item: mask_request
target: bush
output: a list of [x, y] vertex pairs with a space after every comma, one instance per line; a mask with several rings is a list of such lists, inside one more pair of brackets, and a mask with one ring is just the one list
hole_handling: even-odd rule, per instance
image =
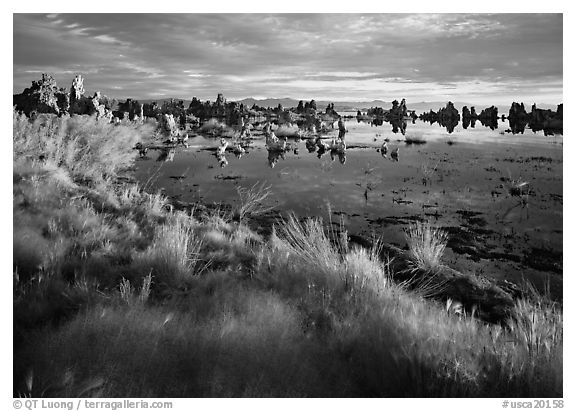
[[274, 131], [277, 137], [300, 137], [302, 134], [302, 132], [298, 126], [294, 125], [281, 125]]
[[414, 135], [406, 135], [405, 138], [405, 143], [409, 145], [414, 144], [419, 145], [424, 144], [427, 142], [424, 136], [422, 135], [416, 135], [412, 134]]
[[97, 180], [113, 176], [118, 172], [131, 166], [135, 158], [136, 152], [132, 149], [136, 142], [151, 135], [153, 131], [152, 126], [134, 123], [116, 126], [90, 116], [59, 117], [52, 115], [43, 115], [32, 121], [15, 112], [13, 140], [15, 158], [27, 157], [31, 160], [38, 160], [65, 168], [76, 178]]

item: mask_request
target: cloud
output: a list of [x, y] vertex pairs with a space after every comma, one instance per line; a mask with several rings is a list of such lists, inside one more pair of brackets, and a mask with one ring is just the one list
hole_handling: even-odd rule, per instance
[[487, 91], [493, 93], [492, 99], [513, 99], [513, 93], [527, 93], [530, 84], [543, 84], [533, 91], [558, 100], [562, 98], [562, 14], [279, 14], [66, 14], [50, 15], [14, 14], [14, 91], [19, 92], [35, 78], [34, 71], [47, 70], [67, 86], [71, 79], [67, 73], [91, 73], [86, 78], [87, 87], [119, 97], [150, 98], [160, 93], [182, 98], [212, 98], [221, 91], [230, 99], [254, 96], [309, 98], [322, 96], [334, 99], [391, 99], [406, 96], [421, 100], [431, 100], [436, 95], [460, 97], [464, 89], [472, 97], [488, 99]]

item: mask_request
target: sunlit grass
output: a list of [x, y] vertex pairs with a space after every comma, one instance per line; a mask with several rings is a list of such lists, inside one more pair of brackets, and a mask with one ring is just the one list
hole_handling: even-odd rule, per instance
[[162, 225], [156, 229], [154, 238], [146, 250], [134, 256], [134, 264], [142, 270], [149, 270], [156, 280], [167, 283], [186, 281], [203, 270], [206, 263], [202, 261], [200, 250], [202, 246], [202, 238], [198, 237], [188, 221], [183, 217], [174, 215], [168, 223]]
[[428, 272], [433, 272], [439, 269], [442, 264], [441, 260], [447, 244], [448, 238], [447, 233], [440, 229], [434, 227], [429, 223], [417, 223], [409, 227], [406, 232], [406, 239], [408, 243], [409, 251], [408, 251], [413, 268], [422, 270]]

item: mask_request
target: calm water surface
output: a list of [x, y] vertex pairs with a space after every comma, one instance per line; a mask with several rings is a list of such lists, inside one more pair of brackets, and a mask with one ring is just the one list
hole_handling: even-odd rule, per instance
[[[512, 278], [521, 272], [533, 277], [547, 277], [551, 271], [561, 275], [562, 229], [562, 181], [563, 139], [562, 135], [548, 136], [528, 129], [522, 134], [507, 133], [508, 123], [501, 122], [495, 131], [476, 123], [476, 128], [463, 129], [461, 123], [451, 134], [437, 124], [432, 125], [419, 121], [407, 124], [406, 137], [414, 136], [425, 140], [425, 144], [407, 146], [401, 133], [393, 133], [389, 122], [379, 126], [348, 120], [346, 139], [348, 147], [345, 158], [308, 152], [304, 139], [298, 142], [290, 138], [293, 150], [271, 162], [260, 131], [253, 131], [254, 140], [249, 152], [238, 158], [231, 153], [226, 153], [227, 165], [222, 168], [212, 149], [219, 145], [219, 139], [201, 136], [191, 137], [189, 148], [178, 148], [172, 162], [155, 161], [160, 153], [151, 151], [148, 159], [137, 160], [136, 178], [151, 191], [162, 190], [165, 194], [186, 202], [215, 202], [234, 203], [238, 199], [237, 188], [264, 182], [272, 188], [271, 200], [282, 212], [293, 212], [300, 216], [317, 216], [343, 222], [351, 233], [383, 236], [389, 243], [405, 246], [404, 227], [416, 220], [429, 220], [450, 230], [455, 250], [460, 235], [465, 235], [468, 242], [487, 250], [491, 256], [449, 252], [447, 258], [462, 269], [488, 271], [495, 276]], [[513, 179], [529, 182], [530, 192], [524, 202], [508, 193]], [[382, 156], [379, 149], [386, 138], [390, 140], [388, 157]], [[391, 160], [389, 153], [394, 147], [399, 147], [399, 161]], [[529, 263], [534, 253], [546, 260], [543, 264]], [[325, 137], [336, 137], [336, 129]]]

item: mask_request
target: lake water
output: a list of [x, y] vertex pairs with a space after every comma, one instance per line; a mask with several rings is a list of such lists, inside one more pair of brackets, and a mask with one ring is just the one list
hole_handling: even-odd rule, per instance
[[[523, 134], [506, 133], [508, 122], [500, 122], [494, 131], [477, 122], [474, 128], [463, 129], [461, 122], [451, 134], [441, 126], [417, 121], [407, 124], [405, 135], [425, 140], [425, 144], [406, 144], [403, 134], [393, 132], [389, 122], [379, 126], [348, 119], [346, 141], [348, 146], [345, 157], [308, 151], [304, 140], [290, 139], [292, 150], [271, 161], [261, 132], [253, 130], [254, 140], [247, 153], [238, 158], [231, 153], [226, 153], [227, 163], [223, 168], [214, 151], [221, 139], [200, 135], [190, 138], [188, 148], [178, 147], [172, 161], [155, 161], [162, 153], [150, 151], [147, 158], [137, 160], [136, 177], [150, 191], [162, 190], [166, 195], [185, 202], [222, 203], [233, 204], [238, 198], [237, 187], [249, 187], [259, 182], [269, 185], [272, 192], [270, 202], [283, 212], [293, 212], [300, 216], [317, 216], [343, 223], [350, 233], [381, 236], [390, 243], [405, 247], [404, 228], [415, 221], [428, 220], [447, 230], [451, 238], [445, 258], [445, 262], [456, 269], [518, 281], [523, 277], [531, 279], [540, 286], [548, 282], [556, 295], [561, 295], [562, 253], [562, 181], [563, 139], [561, 135], [548, 136], [527, 128]], [[509, 192], [514, 182], [528, 182], [529, 192], [519, 198]], [[379, 149], [388, 138], [388, 155], [384, 158]], [[398, 162], [392, 159], [389, 152], [399, 147]], [[336, 137], [336, 129], [323, 137]]]

